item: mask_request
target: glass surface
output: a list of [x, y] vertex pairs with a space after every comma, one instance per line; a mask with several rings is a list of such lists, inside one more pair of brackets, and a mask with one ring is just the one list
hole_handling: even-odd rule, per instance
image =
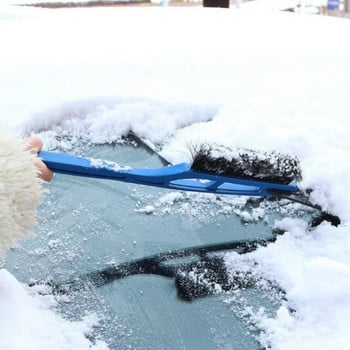
[[[56, 286], [88, 273], [99, 271], [112, 264], [116, 265], [160, 253], [184, 248], [245, 239], [253, 239], [271, 237], [273, 216], [247, 224], [240, 216], [235, 214], [235, 205], [225, 198], [212, 195], [187, 194], [156, 188], [133, 185], [112, 181], [74, 177], [65, 175], [56, 175], [52, 183], [46, 187], [50, 189], [40, 210], [41, 221], [35, 238], [23, 241], [20, 247], [9, 252], [4, 266], [23, 282], [49, 281]], [[74, 319], [82, 317], [88, 312], [94, 312], [100, 320], [95, 332], [109, 343], [112, 349], [258, 349], [259, 345], [255, 337], [258, 331], [247, 324], [239, 311], [245, 307], [242, 302], [263, 306], [268, 310], [275, 310], [278, 306], [259, 291], [243, 290], [235, 303], [227, 303], [230, 294], [203, 297], [190, 302], [182, 300], [178, 297], [174, 279], [155, 275], [141, 274], [118, 279], [99, 287], [87, 282], [68, 292], [60, 299], [60, 309], [66, 317]], [[120, 164], [139, 168], [164, 166], [158, 156], [141, 147], [128, 143], [121, 145], [81, 146], [74, 154], [114, 161]], [[176, 259], [163, 264], [178, 264]], [[196, 259], [184, 257], [180, 262]]]

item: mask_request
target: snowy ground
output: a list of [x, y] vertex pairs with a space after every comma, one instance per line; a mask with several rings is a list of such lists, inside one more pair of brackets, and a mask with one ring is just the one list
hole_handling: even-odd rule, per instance
[[[228, 253], [226, 263], [244, 266], [258, 262], [258, 273], [277, 282], [286, 292], [287, 299], [274, 318], [269, 318], [262, 313], [251, 312], [250, 318], [264, 331], [260, 341], [274, 349], [346, 349], [350, 341], [348, 330], [350, 325], [350, 176], [349, 106], [350, 80], [350, 44], [348, 37], [350, 21], [332, 18], [255, 10], [251, 6], [241, 11], [232, 10], [193, 8], [128, 8], [53, 10], [0, 5], [1, 58], [0, 64], [0, 128], [22, 135], [40, 132], [48, 148], [55, 146], [56, 136], [65, 133], [97, 143], [112, 142], [131, 130], [154, 145], [172, 162], [188, 161], [187, 143], [201, 140], [256, 149], [274, 149], [296, 155], [300, 158], [303, 172], [302, 188], [313, 187], [313, 200], [341, 218], [342, 224], [336, 228], [324, 223], [310, 233], [303, 222], [289, 219], [279, 224], [288, 231], [276, 243], [243, 257]], [[81, 324], [65, 322], [51, 310], [49, 301], [32, 296], [4, 269], [0, 275], [0, 325], [7, 335], [0, 343], [2, 349], [94, 349], [107, 348], [103, 342], [91, 346], [85, 336], [93, 320], [84, 320]]]

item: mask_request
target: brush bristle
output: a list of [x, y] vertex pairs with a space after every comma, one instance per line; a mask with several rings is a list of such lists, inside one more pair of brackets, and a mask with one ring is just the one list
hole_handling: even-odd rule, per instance
[[201, 145], [194, 154], [191, 169], [198, 172], [203, 172], [221, 176], [242, 178], [243, 179], [257, 180], [267, 182], [283, 184], [288, 184], [292, 181], [301, 181], [301, 172], [298, 158], [290, 155], [286, 155], [275, 151], [265, 152], [260, 152], [247, 149], [231, 149], [226, 147], [209, 145]]

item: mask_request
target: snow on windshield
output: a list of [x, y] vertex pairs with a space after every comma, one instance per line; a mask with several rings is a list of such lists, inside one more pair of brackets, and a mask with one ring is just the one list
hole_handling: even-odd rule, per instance
[[[297, 156], [301, 162], [303, 177], [300, 188], [314, 188], [312, 200], [342, 219], [342, 225], [336, 228], [324, 223], [313, 231], [308, 231], [303, 222], [289, 219], [278, 224], [288, 233], [278, 238], [277, 242], [243, 257], [228, 253], [225, 258], [229, 267], [233, 262], [244, 267], [248, 259], [257, 263], [259, 273], [276, 281], [286, 292], [286, 300], [273, 318], [261, 312], [248, 315], [263, 331], [259, 342], [274, 349], [293, 349], [346, 348], [350, 340], [348, 333], [350, 318], [350, 246], [349, 242], [350, 200], [350, 162], [350, 128], [348, 112], [350, 44], [347, 35], [350, 28], [350, 22], [342, 19], [281, 13], [194, 8], [108, 8], [52, 10], [1, 5], [0, 10], [1, 56], [0, 61], [0, 126], [9, 132], [21, 135], [39, 133], [48, 148], [74, 149], [74, 140], [81, 139], [98, 144], [114, 142], [132, 131], [146, 141], [172, 163], [188, 161], [187, 145], [194, 142], [209, 142], [252, 149], [281, 151]], [[32, 315], [22, 314], [25, 323], [17, 349], [30, 348], [32, 332], [42, 339], [43, 349], [54, 348], [48, 340], [53, 337], [58, 349], [89, 348], [84, 335], [93, 321], [86, 321], [84, 326], [75, 325], [68, 337], [62, 340], [61, 334], [67, 335], [68, 326], [30, 301], [12, 275], [3, 271], [0, 277], [2, 298], [0, 324], [13, 342], [17, 335], [16, 311], [29, 307], [43, 326], [33, 327]], [[57, 141], [61, 135], [69, 135], [70, 141], [65, 145]], [[62, 325], [58, 333], [50, 334], [57, 324]], [[103, 342], [93, 345], [97, 349], [108, 347]]]

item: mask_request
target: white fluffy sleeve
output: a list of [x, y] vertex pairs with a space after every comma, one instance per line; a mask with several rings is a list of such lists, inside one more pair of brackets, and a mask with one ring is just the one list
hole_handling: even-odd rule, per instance
[[18, 238], [23, 237], [30, 234], [32, 229], [37, 221], [36, 211], [41, 199], [42, 190], [41, 187], [41, 181], [37, 176], [37, 170], [34, 164], [35, 156], [25, 150], [25, 146], [22, 140], [14, 139], [0, 135], [0, 255], [2, 255], [8, 247], [13, 246]]

